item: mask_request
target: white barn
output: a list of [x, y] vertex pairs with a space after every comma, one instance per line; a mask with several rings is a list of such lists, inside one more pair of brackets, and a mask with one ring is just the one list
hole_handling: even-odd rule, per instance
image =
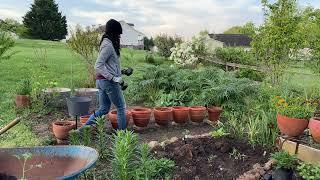
[[144, 43], [143, 39], [145, 36], [144, 34], [138, 31], [134, 28], [134, 24], [128, 23], [127, 23], [124, 21], [119, 21], [121, 24], [123, 30], [123, 34], [121, 36], [121, 46], [124, 47], [134, 48], [139, 49], [143, 49], [144, 47]]

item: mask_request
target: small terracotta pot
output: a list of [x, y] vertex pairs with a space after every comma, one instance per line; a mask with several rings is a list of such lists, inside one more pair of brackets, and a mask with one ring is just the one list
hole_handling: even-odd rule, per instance
[[[117, 113], [117, 111], [115, 110], [113, 111], [111, 111], [108, 115], [108, 117], [111, 123], [113, 128], [116, 129], [118, 128]], [[127, 128], [130, 121], [131, 117], [131, 112], [128, 110], [126, 110], [126, 126]]]
[[208, 112], [208, 119], [211, 121], [218, 121], [220, 118], [220, 116], [223, 111], [223, 109], [219, 107], [209, 107], [211, 108], [207, 108]]
[[294, 137], [301, 135], [308, 126], [308, 120], [295, 118], [291, 118], [286, 116], [283, 116], [279, 114], [277, 114], [277, 124], [279, 129], [281, 133], [289, 136]]
[[173, 107], [173, 118], [174, 122], [178, 123], [179, 124], [183, 124], [187, 123], [189, 116], [189, 107], [177, 106], [175, 107]]
[[31, 104], [31, 97], [27, 95], [16, 95], [15, 101], [16, 105], [16, 106], [18, 109], [21, 108], [25, 108], [30, 106]]
[[76, 128], [76, 124], [75, 121], [57, 121], [52, 123], [53, 132], [56, 138], [59, 139], [64, 140], [68, 138], [69, 132], [70, 130], [71, 132], [71, 130]]
[[206, 108], [207, 107], [199, 106], [192, 106], [194, 107], [190, 107], [190, 118], [192, 122], [194, 122], [198, 123], [203, 122], [204, 118], [205, 118]]
[[90, 117], [90, 115], [86, 115], [84, 116], [80, 116], [80, 122], [82, 126], [86, 124], [86, 123]]
[[315, 142], [320, 143], [320, 119], [318, 118], [311, 118], [309, 122], [309, 128], [312, 136]]
[[155, 108], [154, 111], [154, 115], [155, 121], [158, 125], [163, 126], [167, 125], [170, 120], [171, 122], [172, 118], [172, 108], [162, 107], [158, 108]]
[[139, 127], [146, 127], [149, 123], [151, 116], [152, 110], [148, 108], [136, 108], [131, 110], [133, 119], [135, 125]]

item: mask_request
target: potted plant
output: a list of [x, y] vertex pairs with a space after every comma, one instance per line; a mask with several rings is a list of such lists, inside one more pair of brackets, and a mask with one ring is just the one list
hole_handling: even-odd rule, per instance
[[283, 151], [279, 151], [281, 152], [277, 152], [271, 155], [271, 157], [275, 162], [276, 168], [275, 175], [275, 179], [287, 180], [291, 180], [293, 176], [293, 170], [297, 164], [298, 160], [296, 156], [295, 155], [293, 156], [288, 153], [289, 152]]
[[192, 122], [194, 122], [198, 123], [203, 122], [204, 118], [205, 118], [206, 108], [207, 107], [199, 106], [194, 106], [190, 107], [190, 118]]
[[278, 96], [273, 99], [273, 101], [274, 105], [277, 111], [277, 124], [280, 131], [283, 134], [294, 137], [301, 135], [308, 126], [308, 120], [312, 115], [317, 107], [312, 103], [310, 103], [300, 98], [293, 98], [286, 100], [285, 99]]
[[151, 116], [152, 110], [148, 108], [135, 108], [131, 110], [133, 120], [135, 125], [139, 127], [146, 127], [148, 124], [150, 120]]
[[180, 106], [176, 106], [174, 107], [173, 108], [173, 118], [174, 122], [178, 123], [179, 124], [183, 124], [187, 123], [189, 116], [189, 107]]
[[223, 111], [224, 110], [220, 107], [211, 106], [213, 107], [209, 107], [207, 108], [208, 112], [208, 119], [211, 121], [218, 121], [220, 118], [220, 116]]
[[16, 93], [15, 103], [17, 108], [22, 108], [29, 107], [31, 104], [31, 98], [30, 96], [32, 91], [32, 87], [31, 80], [29, 79], [23, 79], [19, 84]]
[[76, 124], [75, 121], [57, 121], [52, 123], [53, 132], [54, 134], [57, 139], [64, 140], [68, 139], [69, 131], [71, 131], [71, 130], [76, 128]]
[[320, 118], [316, 117], [312, 118], [311, 118], [309, 122], [309, 126], [310, 132], [313, 138], [313, 139], [316, 143], [320, 143]]
[[168, 124], [168, 122], [172, 120], [172, 108], [164, 107], [160, 107], [158, 108], [154, 108], [154, 115], [155, 121], [158, 125], [163, 126], [164, 126]]
[[[118, 128], [117, 113], [117, 112], [118, 111], [114, 110], [110, 112], [109, 111], [108, 118], [109, 119], [111, 123], [113, 128], [116, 129]], [[130, 121], [131, 117], [131, 112], [128, 110], [126, 110], [126, 127], [127, 127]]]

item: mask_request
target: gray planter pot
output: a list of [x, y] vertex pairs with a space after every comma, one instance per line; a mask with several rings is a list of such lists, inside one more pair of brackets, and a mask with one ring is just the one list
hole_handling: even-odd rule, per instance
[[80, 89], [75, 89], [75, 95], [79, 97], [88, 97], [92, 100], [90, 105], [90, 109], [94, 110], [99, 108], [99, 96], [98, 92], [99, 90], [95, 88], [78, 88]]
[[71, 93], [71, 89], [67, 88], [48, 88], [43, 90], [44, 100], [47, 105], [54, 108], [67, 108], [67, 103], [66, 99], [70, 98]]
[[68, 111], [70, 116], [79, 116], [88, 115], [89, 113], [89, 109], [91, 101], [91, 99], [87, 97], [72, 97], [67, 99]]

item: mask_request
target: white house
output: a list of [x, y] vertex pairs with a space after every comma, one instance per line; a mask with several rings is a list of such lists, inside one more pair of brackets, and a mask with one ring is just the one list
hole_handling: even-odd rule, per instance
[[134, 28], [134, 24], [128, 23], [127, 23], [124, 21], [119, 21], [121, 24], [123, 30], [123, 34], [121, 36], [121, 46], [126, 47], [141, 49], [145, 48], [144, 47], [144, 43], [143, 39], [145, 36], [145, 35]]

